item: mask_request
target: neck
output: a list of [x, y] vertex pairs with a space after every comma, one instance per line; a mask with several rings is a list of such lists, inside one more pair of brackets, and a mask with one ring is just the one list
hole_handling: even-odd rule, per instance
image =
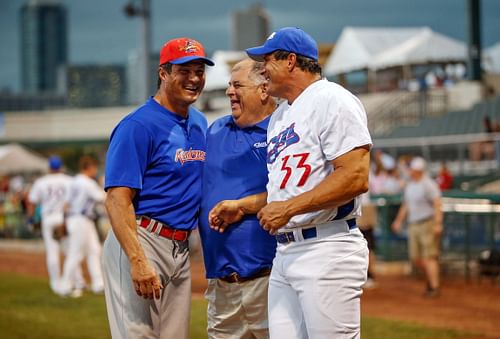
[[157, 102], [162, 106], [168, 110], [182, 117], [187, 118], [188, 114], [189, 107], [190, 105], [183, 102], [179, 102], [169, 99], [165, 92], [160, 90], [157, 91], [157, 92], [153, 98]]
[[299, 95], [308, 87], [315, 82], [321, 79], [321, 75], [304, 72], [299, 72], [296, 76], [292, 78], [290, 82], [290, 86], [288, 91], [288, 95], [285, 96], [289, 104], [292, 104]]

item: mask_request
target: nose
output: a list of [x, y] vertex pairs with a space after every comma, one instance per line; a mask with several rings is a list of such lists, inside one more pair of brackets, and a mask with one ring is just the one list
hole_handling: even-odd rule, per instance
[[225, 93], [226, 96], [231, 97], [233, 95], [235, 95], [234, 87], [231, 85], [229, 85], [226, 90]]

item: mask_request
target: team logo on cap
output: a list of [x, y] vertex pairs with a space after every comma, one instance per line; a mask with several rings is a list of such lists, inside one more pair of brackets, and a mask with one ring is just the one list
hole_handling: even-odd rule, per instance
[[184, 46], [179, 46], [179, 51], [181, 51], [187, 53], [196, 53], [199, 49], [198, 45], [193, 41], [191, 40], [187, 40]]
[[297, 143], [300, 139], [299, 135], [294, 131], [295, 122], [291, 124], [291, 125], [270, 140], [268, 148], [267, 161], [268, 164], [273, 164], [281, 152], [291, 145]]

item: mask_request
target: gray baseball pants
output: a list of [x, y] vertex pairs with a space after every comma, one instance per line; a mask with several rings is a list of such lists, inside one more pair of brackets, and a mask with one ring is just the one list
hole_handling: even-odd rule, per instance
[[103, 250], [103, 261], [106, 304], [111, 333], [113, 339], [138, 338], [184, 339], [189, 338], [189, 323], [191, 300], [191, 278], [188, 245], [188, 241], [181, 242], [168, 239], [138, 227], [138, 237], [146, 255], [159, 276], [163, 287], [160, 298], [151, 300], [142, 298], [136, 294], [130, 275], [130, 266], [128, 258], [121, 247], [112, 230], [109, 231]]

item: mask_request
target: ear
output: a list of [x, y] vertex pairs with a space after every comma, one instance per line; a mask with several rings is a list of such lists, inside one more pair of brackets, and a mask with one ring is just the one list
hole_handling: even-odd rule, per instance
[[297, 58], [296, 54], [292, 53], [291, 52], [288, 56], [287, 60], [288, 62], [287, 67], [290, 73], [295, 68], [297, 60]]
[[269, 96], [267, 93], [268, 85], [267, 83], [263, 83], [259, 86], [260, 98], [263, 103]]
[[161, 80], [164, 81], [166, 80], [166, 76], [167, 72], [166, 71], [163, 67], [158, 67], [158, 75]]

